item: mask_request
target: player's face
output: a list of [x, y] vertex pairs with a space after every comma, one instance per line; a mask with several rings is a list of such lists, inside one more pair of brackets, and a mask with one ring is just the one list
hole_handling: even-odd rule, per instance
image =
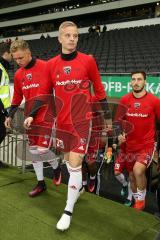
[[12, 56], [13, 58], [20, 67], [26, 67], [28, 65], [32, 58], [31, 56], [31, 52], [27, 49], [28, 50], [19, 50], [21, 49], [17, 50], [16, 52], [12, 53]]
[[77, 27], [73, 26], [69, 26], [65, 28], [60, 31], [59, 36], [59, 41], [62, 45], [62, 53], [68, 54], [74, 52], [76, 50], [78, 39], [78, 31]]
[[141, 92], [144, 88], [146, 83], [146, 81], [141, 73], [135, 73], [137, 74], [133, 74], [131, 80], [131, 84], [133, 92], [137, 93]]

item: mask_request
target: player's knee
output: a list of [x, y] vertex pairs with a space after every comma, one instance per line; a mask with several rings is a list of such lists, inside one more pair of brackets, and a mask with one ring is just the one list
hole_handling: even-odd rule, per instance
[[47, 148], [41, 147], [37, 147], [37, 150], [39, 154], [44, 154], [49, 152], [49, 149]]
[[80, 163], [75, 162], [71, 161], [73, 162], [69, 162], [69, 166], [73, 168], [77, 168], [82, 166], [82, 164]]
[[38, 153], [37, 147], [29, 147], [29, 152], [33, 155], [37, 155]]
[[122, 173], [120, 171], [114, 170], [114, 175], [116, 176], [118, 176]]
[[135, 177], [141, 177], [145, 175], [145, 170], [141, 168], [139, 168], [135, 167], [137, 168], [133, 168], [133, 172]]
[[69, 158], [69, 165], [74, 168], [81, 167], [82, 166], [83, 158], [84, 158], [84, 154], [77, 153], [79, 154], [75, 153], [77, 154], [72, 154]]

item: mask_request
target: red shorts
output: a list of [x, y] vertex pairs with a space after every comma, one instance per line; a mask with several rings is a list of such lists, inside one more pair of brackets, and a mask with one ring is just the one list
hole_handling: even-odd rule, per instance
[[154, 148], [149, 148], [151, 149], [143, 149], [137, 152], [128, 152], [128, 153], [121, 149], [116, 160], [115, 161], [114, 171], [116, 172], [120, 172], [121, 173], [125, 169], [129, 172], [133, 171], [133, 169], [135, 162], [138, 162], [144, 165], [148, 168], [152, 161], [153, 156], [154, 152]]
[[91, 126], [90, 121], [85, 121], [87, 122], [73, 124], [75, 125], [74, 126], [71, 124], [58, 124], [56, 130], [56, 146], [59, 151], [68, 152], [72, 151], [73, 152], [84, 154], [87, 152], [88, 144], [90, 137]]
[[53, 144], [53, 124], [44, 122], [35, 122], [31, 125], [31, 129], [26, 131], [28, 132], [27, 133], [29, 142], [29, 146], [38, 146], [48, 148], [52, 146]]

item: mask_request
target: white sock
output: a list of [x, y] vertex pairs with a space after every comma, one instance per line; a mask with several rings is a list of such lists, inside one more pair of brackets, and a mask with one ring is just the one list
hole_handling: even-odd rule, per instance
[[43, 162], [39, 161], [40, 162], [34, 162], [32, 163], [37, 177], [37, 180], [40, 181], [44, 180], [43, 171]]
[[128, 183], [127, 182], [125, 178], [124, 174], [120, 173], [119, 175], [115, 175], [116, 178], [124, 187], [127, 186]]
[[133, 197], [135, 201], [138, 200], [138, 193], [136, 192], [131, 194], [133, 194]]
[[139, 190], [137, 187], [138, 199], [138, 200], [143, 201], [141, 200], [145, 200], [146, 193], [146, 189], [142, 190]]
[[43, 162], [48, 162], [54, 170], [55, 169], [57, 168], [59, 163], [58, 162], [56, 158], [56, 156], [54, 152], [48, 149], [44, 149], [42, 150], [38, 150], [40, 156], [40, 160]]
[[87, 185], [87, 181], [83, 181], [83, 186], [86, 186]]
[[127, 199], [131, 201], [132, 199], [132, 195], [133, 195], [130, 184], [130, 180], [128, 183], [128, 195]]
[[33, 167], [35, 171], [36, 176], [38, 181], [40, 181], [44, 180], [43, 171], [43, 163], [40, 159], [40, 156], [38, 151], [36, 147], [31, 147], [30, 146], [29, 151], [32, 157], [32, 161]]
[[48, 162], [53, 169], [57, 169], [59, 164], [56, 158], [55, 160], [51, 161]]
[[70, 166], [69, 167], [69, 171], [70, 175], [68, 185], [68, 190], [67, 203], [65, 209], [65, 210], [71, 212], [72, 214], [74, 206], [77, 200], [79, 194], [79, 190], [82, 186], [82, 172], [81, 170], [82, 166], [76, 167], [78, 168], [74, 168]]
[[90, 179], [93, 180], [97, 177], [94, 175], [95, 176], [90, 176]]

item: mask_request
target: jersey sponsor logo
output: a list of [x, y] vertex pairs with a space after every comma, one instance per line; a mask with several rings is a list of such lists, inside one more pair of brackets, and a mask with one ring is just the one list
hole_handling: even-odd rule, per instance
[[48, 145], [48, 142], [46, 140], [42, 142], [42, 144], [47, 145]]
[[134, 106], [136, 109], [140, 107], [141, 104], [137, 102], [138, 103], [134, 103]]
[[65, 66], [67, 67], [63, 67], [64, 74], [65, 72], [67, 75], [70, 74], [71, 70], [71, 66]]
[[35, 83], [33, 84], [27, 85], [22, 87], [23, 90], [27, 90], [33, 88], [38, 88], [39, 86], [38, 82], [36, 85]]
[[32, 80], [32, 73], [28, 73], [27, 75], [26, 73], [26, 77], [28, 80]]
[[56, 139], [56, 146], [62, 149], [64, 149], [64, 144], [62, 140], [57, 138]]
[[81, 146], [77, 149], [82, 150], [84, 150], [84, 148], [85, 147]]
[[126, 113], [127, 116], [132, 117], [136, 117], [147, 118], [148, 116], [148, 114], [136, 113]]
[[82, 145], [86, 144], [87, 140], [85, 138], [81, 138], [80, 140], [80, 144], [82, 144]]
[[74, 80], [60, 81], [56, 81], [56, 86], [63, 86], [72, 84], [73, 85], [77, 85], [81, 83], [82, 81], [83, 80], [78, 80], [72, 79]]

